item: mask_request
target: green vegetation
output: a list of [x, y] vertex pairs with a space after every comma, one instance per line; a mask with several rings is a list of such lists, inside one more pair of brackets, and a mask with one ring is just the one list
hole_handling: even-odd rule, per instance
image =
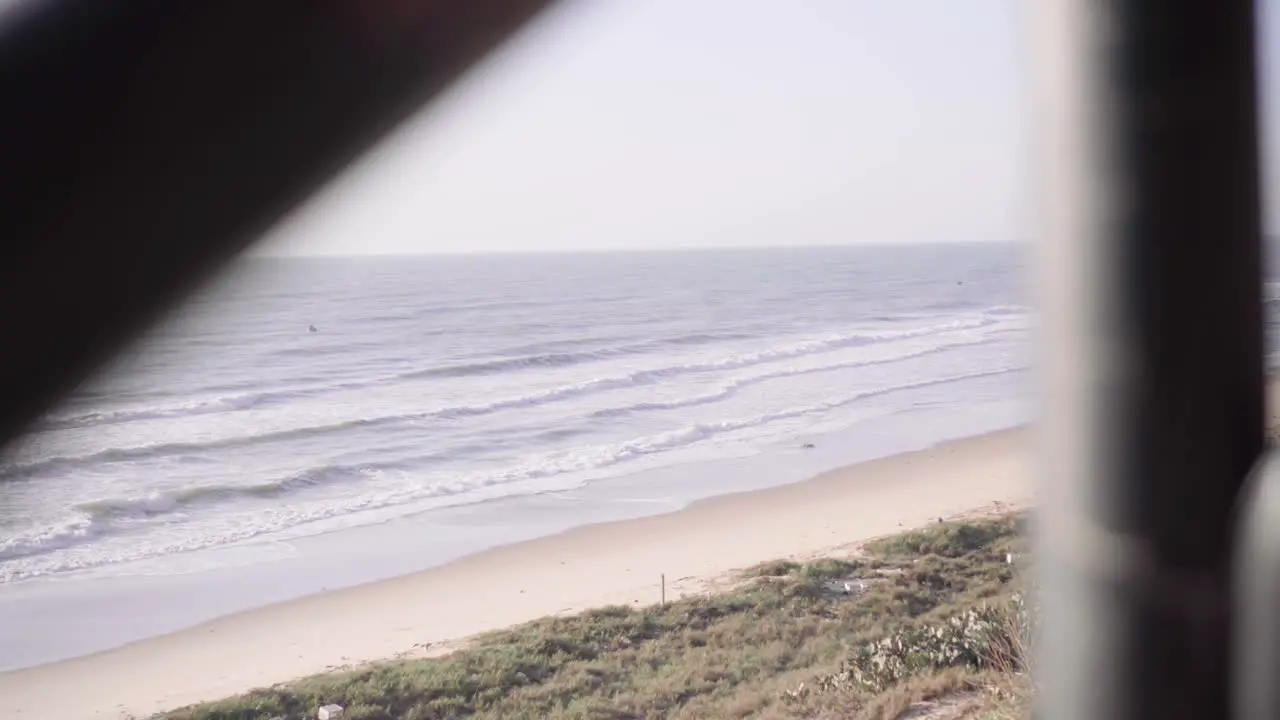
[[465, 648], [442, 658], [397, 661], [314, 677], [167, 714], [175, 720], [253, 720], [314, 718], [317, 706], [337, 702], [351, 719], [539, 718], [574, 719], [673, 718], [895, 718], [907, 709], [932, 700], [945, 718], [1012, 718], [1023, 714], [1029, 687], [1023, 662], [1028, 613], [1019, 600], [1016, 567], [1006, 562], [1006, 553], [1023, 553], [1022, 518], [1013, 516], [967, 523], [941, 523], [926, 529], [869, 543], [858, 556], [801, 563], [779, 560], [747, 570], [734, 590], [647, 608], [606, 607], [569, 617], [544, 619], [476, 638]]

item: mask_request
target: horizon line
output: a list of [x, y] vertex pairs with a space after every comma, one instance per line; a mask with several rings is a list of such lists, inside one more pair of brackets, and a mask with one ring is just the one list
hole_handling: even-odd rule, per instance
[[607, 249], [590, 249], [586, 248], [525, 250], [511, 249], [484, 251], [443, 251], [364, 253], [359, 252], [343, 253], [271, 253], [255, 252], [251, 249], [245, 251], [236, 259], [307, 259], [443, 257], [566, 255], [648, 254], [693, 252], [721, 252], [852, 249], [857, 248], [894, 248], [977, 245], [1017, 245], [1024, 240], [967, 240], [963, 241], [931, 241], [904, 243], [896, 242], [867, 242], [840, 244], [755, 245], [713, 246], [687, 246], [656, 248], [644, 247], [631, 247]]

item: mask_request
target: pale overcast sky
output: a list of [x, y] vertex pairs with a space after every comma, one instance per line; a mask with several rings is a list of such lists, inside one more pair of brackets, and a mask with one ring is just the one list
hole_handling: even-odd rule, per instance
[[[1022, 83], [1027, 82], [1022, 7], [1016, 0], [566, 0], [269, 235], [256, 252], [267, 254], [388, 254], [1022, 240], [1028, 231], [1029, 190]], [[1265, 38], [1276, 23], [1268, 11]]]

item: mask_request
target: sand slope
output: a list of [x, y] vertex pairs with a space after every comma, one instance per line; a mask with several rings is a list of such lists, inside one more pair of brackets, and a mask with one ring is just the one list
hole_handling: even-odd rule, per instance
[[931, 449], [846, 467], [797, 484], [707, 500], [672, 514], [579, 528], [563, 534], [484, 552], [436, 569], [237, 614], [179, 632], [99, 654], [0, 675], [0, 716], [49, 720], [142, 716], [349, 664], [432, 651], [473, 634], [548, 615], [612, 603], [643, 604], [658, 602], [660, 577], [665, 573], [668, 597], [704, 591], [740, 569], [768, 559], [830, 554], [865, 540], [956, 515], [1026, 506], [1032, 502], [1026, 451], [1029, 432], [1023, 428], [944, 444]]

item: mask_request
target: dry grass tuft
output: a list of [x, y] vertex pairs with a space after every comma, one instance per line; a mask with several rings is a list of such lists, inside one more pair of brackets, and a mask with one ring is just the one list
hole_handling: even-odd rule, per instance
[[[968, 713], [970, 704], [990, 713], [1018, 712], [1032, 688], [1014, 668], [1026, 668], [1025, 642], [1007, 643], [980, 667], [925, 668], [876, 693], [853, 687], [823, 692], [819, 679], [840, 671], [855, 649], [902, 630], [940, 622], [991, 603], [1007, 602], [1017, 589], [1015, 568], [1005, 563], [1006, 552], [1024, 552], [1021, 517], [1009, 516], [989, 520], [943, 524], [870, 544], [856, 560], [828, 558], [807, 563], [784, 561], [763, 564], [745, 572], [741, 585], [725, 593], [643, 608], [622, 606], [601, 608], [569, 617], [547, 618], [473, 639], [465, 648], [443, 657], [394, 661], [344, 672], [320, 675], [169, 713], [174, 720], [302, 720], [326, 703], [343, 704], [351, 720], [424, 720], [440, 718], [546, 718], [550, 720], [628, 718], [896, 718], [930, 700], [952, 712]], [[843, 592], [844, 582], [857, 583], [858, 592]]]

